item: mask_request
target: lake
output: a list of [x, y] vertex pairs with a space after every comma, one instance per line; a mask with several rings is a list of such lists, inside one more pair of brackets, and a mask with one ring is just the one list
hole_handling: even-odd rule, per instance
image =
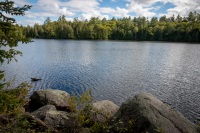
[[[23, 57], [17, 57], [18, 62], [13, 61], [9, 64], [0, 66], [6, 71], [6, 78], [9, 79], [15, 76], [15, 85], [25, 81], [29, 82], [33, 87], [30, 91], [31, 94], [34, 90], [39, 90], [48, 88], [64, 90], [72, 94], [76, 93], [80, 94], [86, 90], [92, 88], [93, 96], [95, 100], [99, 100], [108, 99], [119, 105], [123, 103], [128, 98], [142, 92], [147, 92], [151, 93], [181, 112], [185, 116], [193, 122], [200, 118], [200, 44], [153, 42], [142, 42], [120, 41], [87, 41], [65, 40], [53, 40], [35, 39], [32, 43], [20, 45], [17, 49], [23, 52]], [[31, 82], [31, 77], [35, 77], [42, 78], [42, 80], [37, 82]]]

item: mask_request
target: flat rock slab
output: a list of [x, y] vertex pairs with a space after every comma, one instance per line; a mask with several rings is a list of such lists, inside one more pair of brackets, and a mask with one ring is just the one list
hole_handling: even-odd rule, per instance
[[192, 123], [181, 114], [177, 111], [176, 111], [169, 106], [165, 104], [161, 101], [152, 95], [148, 93], [141, 93], [130, 99], [124, 103], [122, 105], [118, 111], [115, 115], [116, 120], [122, 120], [125, 125], [125, 126], [129, 126], [128, 122], [132, 121], [136, 124], [132, 128], [133, 131], [138, 133], [145, 132], [155, 132], [155, 130], [166, 133], [200, 133], [200, 131], [198, 127]]
[[70, 96], [67, 92], [59, 90], [46, 89], [48, 90], [43, 90], [35, 91], [30, 97], [29, 108], [34, 111], [35, 110], [45, 105], [54, 105], [57, 109], [58, 110], [69, 111], [71, 109], [68, 100], [69, 102]]

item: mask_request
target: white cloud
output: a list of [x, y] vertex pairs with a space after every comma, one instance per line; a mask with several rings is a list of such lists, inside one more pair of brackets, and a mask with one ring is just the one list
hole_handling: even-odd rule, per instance
[[129, 11], [127, 9], [118, 7], [117, 6], [116, 11], [114, 14], [116, 14], [114, 16], [124, 17], [128, 17], [129, 15], [128, 16]]
[[189, 13], [190, 12], [198, 11], [196, 12], [200, 13], [200, 0], [168, 0], [168, 2], [170, 2], [174, 4], [176, 6], [173, 8], [171, 8], [167, 10], [167, 15], [170, 16], [174, 14], [174, 15], [178, 15], [178, 14], [182, 16], [187, 16]]
[[44, 12], [51, 13], [52, 15], [50, 16], [61, 16], [59, 15], [72, 16], [76, 14], [72, 12], [73, 11], [68, 10], [68, 8], [62, 5], [62, 3], [58, 0], [48, 0], [48, 2], [47, 2], [44, 0], [39, 0], [36, 5], [36, 8], [34, 9], [41, 10]]
[[115, 9], [108, 7], [104, 7], [100, 8], [100, 11], [103, 13], [111, 14], [115, 12]]
[[104, 7], [99, 9], [102, 13], [107, 14], [118, 17], [128, 17], [129, 15], [128, 16], [129, 11], [128, 10], [124, 8], [116, 7], [116, 9], [108, 7]]
[[150, 6], [157, 0], [147, 1], [148, 0], [141, 1], [137, 0], [133, 0], [131, 1], [130, 2], [130, 3], [126, 5], [129, 11], [129, 12], [133, 12], [137, 14], [139, 16], [152, 17], [156, 15], [156, 13], [151, 11], [153, 7]]
[[[72, 18], [79, 17], [83, 20], [86, 19], [90, 19], [91, 17], [108, 18], [113, 16], [116, 17], [126, 17], [130, 16], [134, 14], [136, 17], [139, 16], [144, 16], [150, 18], [154, 16], [160, 17], [162, 15], [170, 16], [175, 15], [187, 16], [190, 11], [192, 12], [196, 11], [200, 14], [200, 0], [124, 0], [125, 4], [123, 8], [120, 4], [119, 6], [121, 7], [113, 7], [113, 5], [110, 5], [110, 7], [107, 3], [105, 8], [101, 4], [104, 2], [119, 2], [119, 0], [111, 0], [107, 1], [103, 0], [67, 0], [63, 1], [59, 0], [38, 0], [34, 3], [30, 3], [30, 0], [14, 0], [17, 6], [21, 6], [26, 4], [33, 5], [33, 7], [27, 12], [26, 13], [26, 17], [34, 22], [41, 20], [43, 22], [42, 18], [51, 17], [57, 18], [62, 15], [65, 15], [68, 20], [72, 20]], [[167, 5], [169, 5], [170, 2], [175, 7], [171, 7], [165, 11], [167, 12], [165, 13], [161, 12], [157, 12], [163, 7]], [[159, 5], [156, 5], [157, 2], [159, 2]]]
[[41, 24], [44, 23], [39, 20], [24, 20], [26, 21], [21, 22], [23, 21], [19, 21], [17, 22], [21, 24], [22, 23], [26, 23], [28, 25], [32, 26], [37, 23], [37, 24]]
[[98, 17], [99, 19], [103, 19], [104, 18], [109, 19], [109, 16], [107, 15], [96, 15], [96, 16], [90, 13], [83, 13], [80, 18], [82, 20], [87, 20], [85, 19], [89, 20], [93, 17]]
[[67, 7], [71, 8], [72, 11], [77, 12], [90, 12], [99, 7], [99, 2], [96, 0], [71, 0], [67, 2], [63, 2], [62, 4], [63, 6], [67, 6]]
[[158, 6], [156, 10], [154, 3], [160, 2], [164, 4], [163, 5], [164, 7], [166, 3], [170, 3], [174, 5], [175, 6], [171, 8], [166, 10], [167, 13], [162, 15], [171, 16], [174, 14], [175, 16], [179, 14], [179, 15], [183, 16], [187, 16], [189, 12], [191, 12], [198, 11], [196, 12], [200, 13], [200, 0], [127, 0], [125, 1], [130, 2], [126, 5], [129, 11], [132, 12], [136, 13], [139, 16], [145, 16], [147, 17], [158, 16], [163, 13], [156, 13], [155, 11], [163, 7]]

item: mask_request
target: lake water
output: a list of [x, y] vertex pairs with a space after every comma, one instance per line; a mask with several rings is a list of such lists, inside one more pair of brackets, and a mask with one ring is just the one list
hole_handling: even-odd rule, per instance
[[[107, 99], [112, 101], [119, 105], [127, 99], [141, 92], [147, 92], [151, 93], [178, 110], [193, 122], [200, 118], [200, 45], [198, 44], [175, 43], [153, 42], [140, 42], [118, 41], [84, 41], [62, 40], [47, 40], [39, 39], [29, 44], [23, 45], [19, 45], [18, 49], [23, 52], [23, 57], [17, 57], [18, 62], [11, 62], [10, 64], [1, 66], [6, 72], [6, 76], [8, 79], [16, 75], [15, 84], [18, 84], [25, 81], [29, 82], [33, 87], [30, 92], [37, 90], [49, 88], [65, 90], [71, 94], [76, 93], [80, 94], [86, 90], [92, 88], [93, 95], [95, 100], [100, 100]], [[30, 77], [38, 77], [43, 79], [37, 82], [31, 82]]]

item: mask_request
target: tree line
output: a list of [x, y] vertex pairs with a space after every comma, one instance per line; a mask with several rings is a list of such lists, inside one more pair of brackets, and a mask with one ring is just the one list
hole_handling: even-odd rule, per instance
[[149, 41], [175, 41], [180, 42], [178, 41], [191, 42], [200, 42], [200, 14], [196, 12], [190, 12], [187, 17], [182, 17], [179, 15], [175, 17], [174, 15], [170, 17], [163, 16], [158, 19], [157, 17], [153, 17], [149, 20], [144, 17], [133, 17], [135, 18], [127, 17], [115, 19], [117, 18], [113, 17], [112, 19], [108, 20], [106, 18], [100, 19], [97, 17], [93, 17], [89, 20], [82, 21], [75, 17], [73, 21], [67, 21], [64, 15], [59, 17], [57, 21], [53, 21], [48, 17], [42, 25], [36, 24], [35, 23], [33, 27], [29, 26], [24, 27], [24, 33], [27, 37], [38, 38], [44, 38], [51, 39], [49, 38], [58, 39], [80, 39], [103, 40], [107, 39], [114, 40], [126, 40]]

